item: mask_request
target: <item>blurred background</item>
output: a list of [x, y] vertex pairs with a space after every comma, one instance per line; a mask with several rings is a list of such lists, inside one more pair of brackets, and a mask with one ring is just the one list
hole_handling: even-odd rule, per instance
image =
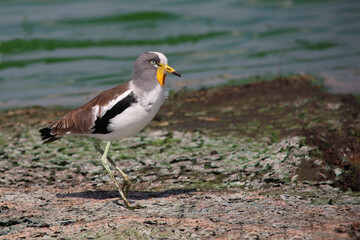
[[278, 75], [280, 70], [282, 75], [305, 73], [323, 77], [329, 91], [360, 94], [360, 0], [340, 1], [318, 0], [251, 0], [193, 1], [189, 0], [167, 1], [70, 0], [34, 1], [10, 0], [12, 1], [0, 1], [0, 108], [5, 108], [35, 105], [59, 105], [74, 106], [84, 103], [101, 91], [131, 79], [134, 61], [139, 54], [147, 50], [160, 51], [166, 54], [170, 65], [183, 74], [182, 79], [168, 76], [166, 88], [170, 90], [176, 90], [184, 87], [197, 88], [225, 83], [233, 79], [243, 79], [239, 82], [248, 83], [253, 76], [268, 78]]

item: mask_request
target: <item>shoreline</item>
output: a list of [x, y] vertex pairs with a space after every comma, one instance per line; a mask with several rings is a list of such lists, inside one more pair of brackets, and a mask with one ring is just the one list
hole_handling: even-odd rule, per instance
[[[0, 235], [6, 238], [17, 237], [62, 237], [67, 238], [91, 236], [111, 237], [120, 236], [132, 238], [138, 236], [173, 237], [233, 239], [251, 234], [260, 238], [298, 237], [302, 239], [352, 239], [360, 233], [359, 195], [360, 187], [360, 103], [352, 94], [326, 94], [321, 85], [313, 84], [315, 80], [309, 76], [291, 76], [286, 78], [240, 85], [225, 86], [196, 90], [186, 90], [172, 93], [149, 126], [135, 137], [112, 143], [111, 154], [129, 175], [133, 183], [129, 199], [146, 206], [145, 210], [129, 211], [123, 207], [100, 162], [100, 157], [92, 148], [91, 139], [75, 136], [63, 139], [47, 145], [42, 145], [37, 130], [66, 112], [68, 108], [31, 107], [0, 111], [0, 155], [3, 159], [0, 164], [1, 180], [0, 184], [1, 206], [3, 217]], [[49, 208], [52, 215], [46, 214]]]

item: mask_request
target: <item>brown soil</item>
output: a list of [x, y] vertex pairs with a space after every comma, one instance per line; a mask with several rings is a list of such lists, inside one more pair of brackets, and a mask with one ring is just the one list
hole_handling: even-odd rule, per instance
[[[349, 188], [354, 191], [360, 191], [360, 104], [354, 96], [349, 94], [330, 94], [323, 91], [321, 85], [314, 85], [308, 76], [296, 76], [290, 78], [229, 87], [180, 92], [171, 97], [168, 102], [157, 116], [156, 120], [161, 120], [172, 123], [166, 126], [171, 129], [183, 130], [210, 129], [219, 133], [228, 133], [255, 138], [268, 134], [278, 138], [294, 135], [306, 136], [306, 144], [316, 146], [321, 151], [314, 154], [314, 158], [321, 157], [333, 168], [339, 167], [346, 171], [342, 179], [333, 184], [345, 191]], [[318, 175], [314, 174], [314, 165], [307, 162], [303, 164], [299, 170], [301, 180], [320, 180]], [[334, 179], [334, 172], [322, 173], [326, 175], [325, 179]], [[257, 122], [256, 130], [249, 131], [249, 123]], [[295, 111], [294, 103], [300, 105]], [[266, 129], [274, 129], [277, 130], [273, 132]]]
[[[266, 142], [270, 145], [290, 136], [304, 137], [303, 145], [311, 146], [310, 155], [302, 157], [301, 163], [294, 167], [297, 173], [286, 180], [263, 176], [272, 172], [271, 165], [264, 171], [240, 170], [234, 165], [232, 170], [224, 171], [222, 159], [228, 155], [215, 148], [199, 146], [197, 152], [171, 158], [165, 164], [169, 168], [162, 168], [151, 162], [149, 150], [141, 160], [117, 154], [118, 158], [125, 159], [119, 163], [132, 178], [133, 185], [128, 199], [145, 207], [137, 210], [129, 210], [124, 207], [102, 167], [91, 161], [99, 156], [78, 137], [58, 141], [49, 146], [42, 146], [35, 130], [65, 113], [66, 109], [36, 107], [0, 112], [0, 198], [0, 239], [317, 239], [360, 239], [360, 205], [358, 192], [360, 184], [360, 123], [359, 118], [360, 106], [354, 95], [328, 94], [308, 76], [297, 76], [266, 82], [256, 82], [246, 85], [222, 87], [195, 91], [185, 90], [172, 94], [146, 132], [147, 135], [166, 128], [170, 133], [161, 143], [151, 142], [153, 152], [164, 152], [175, 151], [177, 142], [171, 137], [173, 131], [185, 131], [221, 139], [239, 139], [243, 137]], [[244, 187], [228, 185], [232, 183], [242, 182], [244, 174], [255, 180]], [[147, 144], [134, 142], [130, 147], [135, 154], [146, 148]], [[283, 151], [293, 154], [290, 148]]]

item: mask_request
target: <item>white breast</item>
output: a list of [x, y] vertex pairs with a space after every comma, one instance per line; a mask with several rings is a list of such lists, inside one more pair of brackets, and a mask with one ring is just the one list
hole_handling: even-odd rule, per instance
[[135, 87], [130, 84], [130, 88], [138, 98], [138, 101], [125, 110], [120, 114], [110, 120], [109, 123], [108, 130], [111, 132], [107, 134], [98, 134], [94, 135], [94, 136], [104, 140], [118, 140], [129, 137], [134, 135], [140, 131], [149, 124], [160, 108], [165, 97], [165, 94], [163, 90], [160, 85], [159, 85], [151, 91], [147, 93], [140, 96], [137, 95]]

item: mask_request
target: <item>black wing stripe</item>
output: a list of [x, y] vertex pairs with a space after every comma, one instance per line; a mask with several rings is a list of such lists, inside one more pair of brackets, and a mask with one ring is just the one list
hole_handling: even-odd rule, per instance
[[95, 120], [95, 124], [93, 128], [91, 129], [94, 129], [93, 134], [106, 134], [111, 132], [108, 129], [109, 121], [116, 116], [120, 114], [124, 111], [134, 103], [138, 102], [137, 101], [133, 92], [132, 92], [124, 98], [113, 106], [112, 108], [106, 111], [106, 112], [101, 118], [99, 117]]

